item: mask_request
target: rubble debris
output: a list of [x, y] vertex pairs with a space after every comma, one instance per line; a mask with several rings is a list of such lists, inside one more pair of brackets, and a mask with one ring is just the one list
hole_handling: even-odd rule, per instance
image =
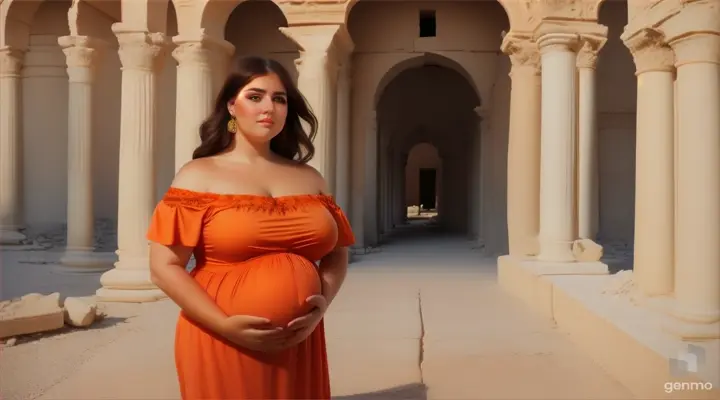
[[63, 310], [60, 304], [60, 294], [56, 292], [48, 295], [44, 295], [37, 293], [31, 293], [16, 299], [4, 301], [0, 304], [0, 338], [3, 338], [32, 333], [49, 331], [59, 329], [64, 326]]
[[572, 245], [572, 252], [576, 260], [582, 262], [593, 262], [598, 261], [602, 258], [603, 254], [603, 247], [590, 239], [580, 239], [574, 241]]
[[[58, 330], [66, 326], [81, 328], [86, 328], [103, 319], [106, 315], [95, 303], [85, 298], [69, 297], [61, 301], [59, 292], [46, 295], [38, 293], [30, 293], [18, 298], [0, 302], [0, 339], [10, 338], [21, 335], [34, 334]], [[16, 343], [10, 339], [5, 341], [5, 346], [11, 346]]]

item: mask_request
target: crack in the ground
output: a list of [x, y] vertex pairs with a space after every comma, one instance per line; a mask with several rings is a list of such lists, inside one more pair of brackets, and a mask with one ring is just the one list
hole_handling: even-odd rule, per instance
[[425, 329], [423, 316], [422, 301], [421, 292], [419, 289], [418, 294], [418, 307], [420, 326], [419, 351], [418, 365], [420, 376], [420, 383], [424, 384], [423, 368], [424, 354], [424, 349]]

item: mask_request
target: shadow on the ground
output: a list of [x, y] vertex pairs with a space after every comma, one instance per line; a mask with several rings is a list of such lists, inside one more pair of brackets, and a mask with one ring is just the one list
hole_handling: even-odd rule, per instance
[[414, 384], [410, 384], [373, 392], [341, 396], [333, 396], [332, 400], [414, 400], [427, 400], [427, 386], [421, 383]]
[[14, 345], [20, 345], [37, 341], [41, 339], [57, 337], [80, 331], [92, 331], [106, 329], [122, 323], [127, 323], [135, 317], [112, 317], [106, 316], [87, 327], [76, 327], [65, 324], [62, 328], [50, 331], [32, 333], [15, 336], [16, 341]]

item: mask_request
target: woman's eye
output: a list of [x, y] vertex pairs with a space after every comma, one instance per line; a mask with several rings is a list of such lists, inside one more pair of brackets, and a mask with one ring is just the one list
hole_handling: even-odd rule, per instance
[[275, 101], [281, 104], [286, 104], [287, 101], [286, 100], [284, 97], [279, 97], [275, 98]]
[[260, 96], [254, 95], [252, 95], [247, 98], [251, 100], [252, 101], [258, 101], [260, 100]]

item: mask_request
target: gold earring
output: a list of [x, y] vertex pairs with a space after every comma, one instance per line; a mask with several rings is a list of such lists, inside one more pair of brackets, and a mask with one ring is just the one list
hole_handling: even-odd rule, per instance
[[234, 118], [230, 118], [227, 125], [227, 130], [231, 133], [236, 133], [237, 131], [237, 126], [236, 122]]

